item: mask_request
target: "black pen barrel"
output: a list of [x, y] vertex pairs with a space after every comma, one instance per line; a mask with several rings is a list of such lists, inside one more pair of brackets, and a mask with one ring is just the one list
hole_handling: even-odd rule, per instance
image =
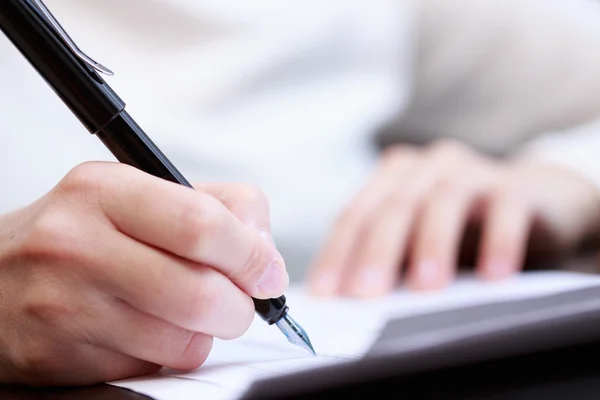
[[[96, 135], [116, 158], [120, 162], [130, 165], [150, 174], [191, 188], [192, 186], [129, 115], [125, 110], [125, 104], [95, 70], [80, 59], [50, 25], [31, 0], [0, 0], [0, 29], [9, 39], [81, 122], [89, 132]], [[276, 323], [287, 314], [288, 309], [284, 295], [276, 299], [261, 300], [253, 299], [258, 314], [270, 324]]]
[[141, 128], [126, 111], [122, 111], [107, 125], [99, 131], [96, 135], [120, 162], [133, 166], [147, 173], [191, 188], [192, 186], [152, 141]]
[[117, 95], [104, 81], [95, 70], [80, 59], [72, 52], [64, 41], [49, 24], [33, 3], [29, 0], [0, 0], [0, 28], [15, 46], [51, 87], [82, 123], [90, 133], [96, 133], [108, 124], [125, 107], [125, 103]]

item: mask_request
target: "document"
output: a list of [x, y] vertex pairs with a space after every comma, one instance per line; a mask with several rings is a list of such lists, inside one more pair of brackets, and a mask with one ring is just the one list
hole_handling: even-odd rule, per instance
[[164, 369], [153, 375], [114, 382], [112, 384], [130, 389], [159, 400], [185, 399], [239, 399], [254, 381], [337, 363], [348, 363], [364, 356], [390, 320], [431, 312], [493, 302], [531, 298], [600, 284], [600, 276], [557, 271], [549, 272], [526, 272], [504, 281], [495, 283], [483, 282], [468, 275], [461, 276], [446, 290], [439, 292], [414, 292], [403, 289], [382, 298], [363, 300], [339, 298], [333, 299], [319, 299], [309, 296], [302, 286], [293, 286], [286, 293], [291, 315], [305, 328], [311, 339], [317, 355], [313, 356], [307, 352], [290, 344], [275, 326], [269, 326], [257, 316], [248, 332], [239, 339], [225, 341], [216, 339], [211, 353], [205, 364], [195, 371], [183, 372]]

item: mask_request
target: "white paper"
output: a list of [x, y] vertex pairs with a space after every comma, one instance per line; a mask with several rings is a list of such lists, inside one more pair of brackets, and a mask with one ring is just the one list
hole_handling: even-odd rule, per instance
[[462, 276], [444, 292], [413, 292], [402, 290], [383, 298], [368, 300], [344, 299], [318, 299], [309, 297], [300, 286], [292, 287], [286, 294], [291, 315], [308, 332], [317, 353], [316, 357], [290, 344], [275, 326], [269, 326], [258, 317], [244, 337], [230, 341], [215, 340], [213, 350], [205, 364], [196, 371], [184, 373], [165, 369], [154, 375], [115, 382], [113, 384], [131, 389], [159, 400], [214, 399], [235, 399], [240, 397], [252, 382], [258, 378], [269, 377], [326, 364], [348, 362], [365, 354], [389, 318], [409, 315], [501, 300], [520, 299], [554, 293], [596, 284], [600, 284], [600, 276], [556, 271], [558, 272], [528, 272], [499, 283], [485, 283], [468, 276]]

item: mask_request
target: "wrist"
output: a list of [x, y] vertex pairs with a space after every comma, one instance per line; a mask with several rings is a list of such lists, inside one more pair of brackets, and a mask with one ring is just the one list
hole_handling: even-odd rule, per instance
[[548, 208], [555, 210], [552, 214], [557, 214], [555, 219], [569, 222], [560, 224], [562, 232], [559, 232], [562, 237], [567, 248], [575, 250], [590, 244], [600, 245], [600, 175], [594, 177], [589, 170], [582, 170], [577, 164], [573, 164], [550, 157], [546, 157], [542, 154], [520, 153], [513, 156], [509, 162], [516, 168], [535, 179], [548, 180], [551, 184], [545, 185], [546, 189], [541, 195], [547, 199], [541, 200], [542, 203], [557, 203]]

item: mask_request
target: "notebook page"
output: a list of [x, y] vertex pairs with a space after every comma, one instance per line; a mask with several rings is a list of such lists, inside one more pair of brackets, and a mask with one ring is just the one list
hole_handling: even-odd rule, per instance
[[384, 298], [369, 300], [335, 299], [314, 299], [307, 295], [301, 286], [292, 287], [286, 294], [290, 308], [290, 315], [307, 330], [317, 353], [315, 357], [289, 343], [276, 327], [267, 325], [257, 317], [245, 336], [232, 341], [215, 340], [213, 351], [204, 365], [196, 371], [184, 373], [164, 369], [154, 376], [126, 380], [113, 383], [148, 395], [159, 400], [184, 399], [237, 399], [255, 379], [271, 377], [321, 365], [348, 362], [365, 354], [392, 315], [397, 318], [426, 312], [496, 301], [533, 297], [587, 286], [600, 283], [600, 277], [566, 272], [529, 272], [499, 283], [484, 283], [468, 276], [462, 276], [444, 292], [418, 293], [401, 290]]

